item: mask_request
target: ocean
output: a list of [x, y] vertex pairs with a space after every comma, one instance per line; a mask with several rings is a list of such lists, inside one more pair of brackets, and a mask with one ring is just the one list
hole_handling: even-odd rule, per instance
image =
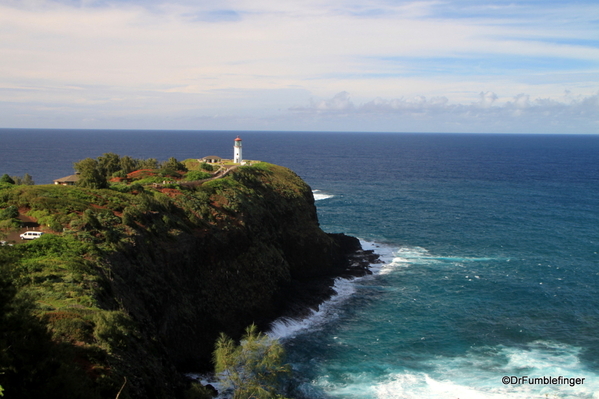
[[72, 163], [86, 157], [96, 157], [107, 151], [139, 158], [199, 158], [210, 154], [232, 159], [234, 138], [242, 137], [244, 159], [257, 159], [289, 167], [313, 187], [321, 227], [327, 232], [351, 234], [361, 239], [364, 246], [379, 253], [384, 263], [373, 265], [373, 275], [353, 280], [337, 280], [335, 296], [305, 321], [278, 321], [269, 333], [283, 341], [294, 371], [288, 394], [296, 398], [599, 398], [599, 135], [555, 135], [439, 134], [153, 131], [96, 131], [0, 129], [0, 174], [20, 175], [28, 172], [39, 185], [73, 173]]

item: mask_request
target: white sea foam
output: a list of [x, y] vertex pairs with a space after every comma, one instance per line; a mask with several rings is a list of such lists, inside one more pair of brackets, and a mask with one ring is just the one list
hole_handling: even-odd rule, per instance
[[[377, 365], [386, 369], [386, 373], [380, 374], [364, 364], [360, 372], [352, 372], [350, 366], [340, 379], [336, 373], [324, 373], [312, 381], [313, 386], [331, 397], [361, 399], [379, 398], [392, 399], [418, 399], [422, 398], [439, 399], [455, 398], [466, 399], [561, 399], [566, 398], [599, 399], [599, 374], [586, 369], [580, 358], [581, 349], [574, 346], [548, 341], [537, 341], [521, 347], [509, 347], [501, 345], [494, 347], [474, 347], [461, 357], [433, 356], [409, 369], [396, 364]], [[384, 263], [372, 265], [374, 276], [361, 278], [374, 278], [378, 275], [400, 272], [406, 268], [429, 265], [442, 265], [455, 266], [470, 262], [510, 261], [506, 258], [438, 256], [421, 247], [395, 247], [370, 241], [360, 241], [365, 250], [374, 250]], [[328, 302], [308, 319], [276, 326], [273, 330], [274, 336], [288, 337], [321, 325], [335, 317], [337, 306], [354, 293], [357, 280], [342, 280], [348, 289]], [[584, 378], [584, 383], [573, 386], [566, 384], [531, 384], [527, 382], [518, 384], [504, 384], [502, 380], [504, 376], [526, 377], [530, 379], [546, 377]], [[479, 274], [473, 273], [467, 278], [480, 279]]]
[[[387, 399], [418, 399], [422, 398], [439, 399], [455, 398], [466, 399], [560, 399], [564, 398], [599, 399], [599, 375], [586, 369], [580, 361], [580, 348], [555, 342], [537, 341], [523, 347], [514, 347], [474, 348], [464, 356], [450, 357], [439, 356], [432, 358], [419, 370], [397, 369], [395, 365], [389, 365], [387, 376], [361, 372], [356, 374], [348, 372], [341, 381], [326, 374], [318, 377], [313, 383], [327, 394], [334, 397], [358, 399], [374, 398]], [[447, 257], [431, 255], [427, 249], [420, 247], [394, 247], [374, 242], [362, 241], [363, 249], [374, 249], [384, 263], [373, 265], [374, 276], [399, 272], [403, 269], [420, 265], [444, 264], [453, 265], [469, 262], [480, 262], [508, 260], [507, 258]], [[511, 376], [535, 378], [550, 377], [583, 378], [585, 383], [573, 386], [566, 384], [502, 384], [503, 376]], [[472, 278], [477, 279], [481, 277], [473, 273]]]
[[303, 330], [316, 328], [326, 322], [333, 320], [337, 317], [337, 309], [338, 305], [348, 299], [355, 291], [355, 286], [352, 280], [341, 278], [335, 280], [333, 288], [336, 292], [336, 294], [320, 305], [318, 311], [311, 311], [310, 315], [302, 319], [295, 319], [281, 318], [272, 323], [270, 330], [266, 333], [272, 338], [281, 339], [291, 338]]
[[[317, 328], [324, 323], [333, 320], [337, 318], [337, 310], [339, 305], [347, 300], [356, 290], [356, 282], [365, 278], [371, 278], [367, 274], [366, 276], [350, 279], [339, 278], [335, 280], [333, 288], [337, 293], [329, 299], [321, 304], [318, 311], [312, 311], [310, 315], [301, 319], [295, 319], [283, 318], [276, 320], [271, 324], [271, 328], [267, 334], [272, 338], [283, 339], [293, 338], [296, 334]], [[364, 250], [372, 250], [380, 256], [382, 263], [376, 263], [371, 265], [371, 270], [374, 276], [391, 272], [391, 270], [399, 266], [407, 266], [407, 264], [399, 254], [418, 255], [427, 254], [426, 250], [420, 247], [410, 248], [401, 248], [395, 252], [392, 246], [384, 244], [380, 244], [373, 241], [360, 240], [361, 245]]]
[[[411, 370], [391, 371], [387, 377], [368, 376], [363, 373], [347, 374], [342, 383], [331, 382], [326, 375], [316, 379], [316, 384], [324, 389], [329, 395], [359, 399], [365, 398], [406, 399], [428, 398], [433, 399], [458, 398], [463, 399], [497, 399], [502, 398], [519, 399], [574, 398], [595, 399], [599, 398], [599, 375], [586, 369], [580, 362], [580, 348], [568, 345], [538, 340], [525, 347], [501, 347], [473, 349], [464, 356], [452, 357], [437, 356], [426, 363], [427, 372], [420, 372]], [[529, 379], [547, 377], [584, 378], [584, 383], [572, 386], [565, 384], [504, 384], [501, 379], [505, 376], [529, 377]]]
[[313, 192], [314, 200], [316, 201], [328, 199], [334, 197], [334, 195], [322, 192], [321, 190], [313, 190]]
[[[320, 305], [318, 311], [312, 311], [310, 315], [302, 319], [293, 319], [283, 318], [276, 320], [271, 324], [271, 328], [267, 334], [272, 338], [283, 339], [293, 338], [296, 334], [317, 328], [324, 323], [333, 320], [337, 318], [337, 310], [339, 305], [347, 300], [356, 290], [355, 282], [368, 276], [350, 279], [340, 278], [336, 279], [333, 288], [336, 292], [336, 294]], [[387, 257], [391, 252], [391, 248], [374, 242], [361, 240], [361, 245], [364, 250], [373, 250], [382, 257]], [[382, 264], [372, 264], [372, 272], [376, 274], [380, 271]]]
[[[399, 268], [403, 268], [416, 265], [437, 265], [444, 264], [452, 266], [461, 265], [468, 263], [496, 261], [509, 261], [509, 258], [473, 257], [439, 256], [431, 255], [427, 249], [420, 247], [405, 247], [393, 248], [386, 246], [381, 246], [380, 252], [381, 258], [385, 263], [380, 269], [380, 274], [388, 274]], [[473, 276], [478, 279], [481, 276]]]
[[[333, 397], [359, 399], [381, 398], [390, 399], [414, 399], [418, 398], [443, 399], [451, 398], [470, 399], [548, 399], [576, 398], [581, 399], [599, 399], [599, 375], [586, 369], [580, 359], [581, 349], [574, 346], [553, 342], [537, 341], [521, 347], [509, 347], [501, 345], [494, 347], [474, 347], [464, 355], [452, 357], [440, 356], [431, 357], [415, 368], [404, 368], [396, 364], [379, 365], [387, 370], [386, 375], [373, 371], [365, 364], [360, 372], [353, 373], [349, 367], [341, 380], [338, 375], [324, 373], [311, 382], [314, 387]], [[384, 263], [372, 265], [373, 276], [361, 277], [360, 279], [374, 278], [378, 275], [399, 272], [403, 269], [420, 265], [455, 265], [464, 262], [483, 262], [508, 259], [465, 257], [447, 257], [431, 255], [427, 249], [420, 247], [395, 247], [370, 241], [360, 241], [364, 250], [374, 250]], [[322, 305], [320, 310], [306, 319], [298, 321], [277, 321], [269, 335], [279, 338], [289, 338], [299, 333], [317, 328], [337, 316], [338, 306], [355, 292], [358, 280], [340, 280], [335, 287], [338, 294]], [[505, 384], [501, 381], [504, 376], [529, 377], [530, 379], [548, 377], [584, 378], [584, 383], [573, 386], [566, 384]], [[471, 278], [479, 279], [478, 275], [472, 273]]]
[[[349, 298], [356, 290], [356, 282], [362, 279], [371, 277], [367, 275], [359, 278], [347, 279], [340, 278], [335, 281], [334, 288], [336, 294], [327, 301], [321, 304], [318, 311], [312, 311], [310, 315], [302, 319], [295, 319], [281, 318], [272, 323], [271, 328], [268, 335], [274, 338], [283, 339], [291, 338], [298, 333], [307, 331], [316, 328], [326, 322], [336, 319], [338, 306]], [[370, 264], [373, 276], [393, 273], [398, 269], [420, 264], [427, 264], [443, 262], [454, 262], [458, 260], [475, 261], [491, 260], [493, 258], [456, 258], [432, 256], [427, 249], [420, 247], [396, 247], [386, 244], [378, 243], [374, 241], [360, 240], [361, 245], [364, 250], [372, 250], [380, 256], [381, 263]]]

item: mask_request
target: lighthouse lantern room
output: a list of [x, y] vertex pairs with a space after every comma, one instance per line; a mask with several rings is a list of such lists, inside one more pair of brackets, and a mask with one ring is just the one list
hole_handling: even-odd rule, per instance
[[241, 139], [238, 135], [234, 142], [234, 163], [241, 164], [242, 164], [242, 141]]

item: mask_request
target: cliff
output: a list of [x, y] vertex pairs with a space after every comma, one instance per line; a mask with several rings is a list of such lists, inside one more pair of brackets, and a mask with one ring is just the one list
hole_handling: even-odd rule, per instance
[[[185, 385], [180, 372], [208, 369], [215, 339], [221, 331], [238, 338], [248, 324], [254, 323], [263, 328], [280, 315], [297, 315], [308, 306], [314, 307], [331, 293], [330, 287], [333, 276], [367, 272], [362, 261], [350, 265], [350, 255], [360, 248], [358, 240], [348, 236], [325, 234], [319, 226], [311, 188], [292, 171], [279, 166], [261, 163], [250, 167], [239, 167], [225, 177], [196, 186], [173, 188], [136, 187], [135, 191], [47, 186], [17, 186], [0, 190], [0, 209], [18, 208], [19, 214], [38, 222], [50, 233], [30, 243], [1, 248], [0, 265], [13, 271], [13, 285], [33, 298], [36, 309], [34, 313], [47, 325], [54, 345], [61, 345], [61, 361], [73, 365], [86, 380], [76, 384], [81, 393], [72, 397], [114, 397], [122, 387], [121, 398], [166, 398], [183, 397]], [[0, 384], [10, 393], [10, 386], [0, 378]]]

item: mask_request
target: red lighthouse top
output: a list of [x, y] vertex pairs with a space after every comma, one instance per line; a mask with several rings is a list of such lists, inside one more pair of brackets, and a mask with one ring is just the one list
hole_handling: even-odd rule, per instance
[[235, 141], [242, 141], [242, 140], [238, 135], [237, 138], [236, 137]]

